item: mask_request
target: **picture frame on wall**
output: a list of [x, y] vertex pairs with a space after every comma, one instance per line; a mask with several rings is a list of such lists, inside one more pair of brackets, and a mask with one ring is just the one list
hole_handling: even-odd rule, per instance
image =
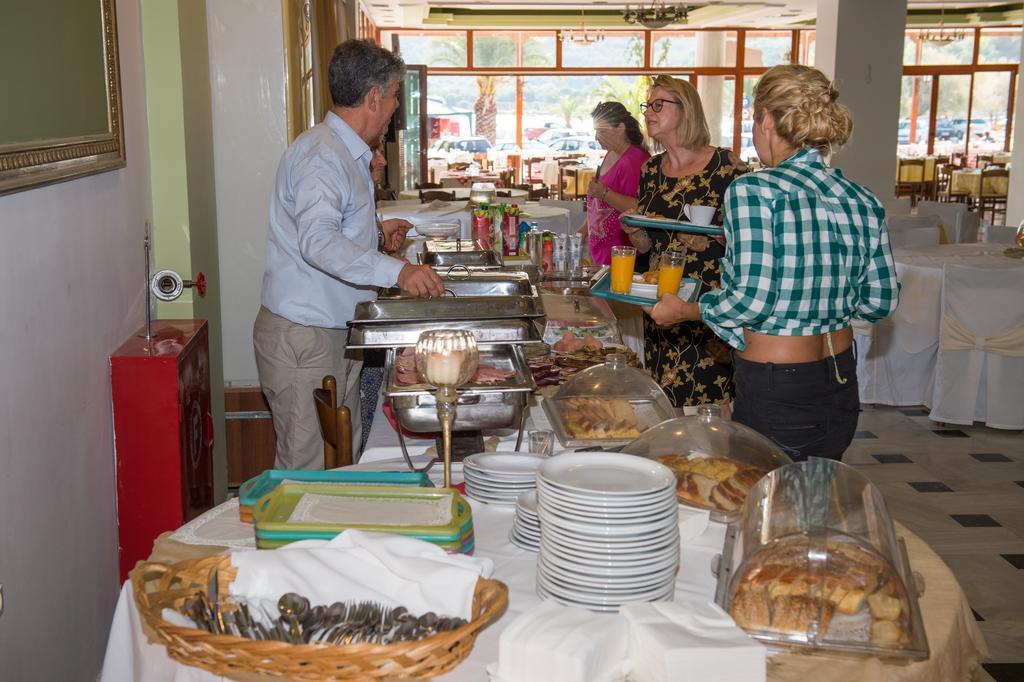
[[115, 0], [101, 0], [83, 3], [77, 0], [55, 0], [42, 6], [36, 3], [6, 3], [0, 14], [0, 57], [8, 67], [0, 71], [0, 91], [6, 95], [0, 111], [0, 195], [124, 167], [126, 163], [115, 8]]

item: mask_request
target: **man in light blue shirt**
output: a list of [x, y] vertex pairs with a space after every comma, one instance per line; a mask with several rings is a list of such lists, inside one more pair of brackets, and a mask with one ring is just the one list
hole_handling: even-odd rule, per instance
[[281, 158], [272, 197], [261, 308], [254, 326], [254, 345], [261, 385], [272, 411], [277, 439], [276, 467], [286, 469], [323, 468], [323, 447], [312, 394], [329, 373], [337, 378], [339, 399], [350, 408], [353, 442], [360, 443], [358, 376], [362, 360], [346, 352], [347, 326], [357, 303], [375, 298], [378, 287], [398, 286], [419, 297], [443, 296], [443, 286], [439, 277], [427, 266], [413, 265], [378, 250], [399, 245], [411, 224], [403, 220], [386, 221], [377, 229], [374, 189], [369, 166], [373, 154], [368, 143], [383, 135], [398, 104], [397, 93], [405, 67], [400, 57], [368, 41], [350, 40], [337, 46], [327, 71], [334, 106], [322, 122], [299, 136]]

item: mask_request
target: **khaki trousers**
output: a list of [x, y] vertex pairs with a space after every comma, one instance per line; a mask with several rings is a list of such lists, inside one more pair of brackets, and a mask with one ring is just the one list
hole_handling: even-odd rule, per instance
[[361, 441], [359, 378], [362, 359], [353, 352], [346, 358], [347, 330], [303, 326], [279, 316], [261, 306], [254, 325], [253, 340], [260, 383], [271, 409], [277, 439], [275, 467], [279, 469], [323, 469], [323, 442], [313, 397], [313, 389], [320, 388], [325, 375], [333, 375], [337, 381], [339, 402], [350, 408], [353, 443], [353, 460], [359, 455], [355, 449]]

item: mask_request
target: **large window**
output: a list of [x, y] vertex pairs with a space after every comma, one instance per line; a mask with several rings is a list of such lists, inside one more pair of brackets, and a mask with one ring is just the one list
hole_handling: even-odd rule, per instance
[[[638, 104], [646, 97], [650, 74], [683, 76], [696, 85], [703, 99], [714, 143], [732, 148], [747, 160], [755, 157], [751, 138], [753, 85], [769, 67], [790, 62], [814, 64], [816, 43], [814, 30], [691, 29], [640, 31], [607, 30], [599, 43], [572, 41], [575, 24], [563, 30], [514, 31], [510, 30], [436, 31], [395, 29], [380, 32], [384, 43], [398, 46], [407, 62], [428, 64], [430, 107], [442, 124], [432, 124], [432, 132], [444, 136], [494, 136], [526, 148], [550, 129], [591, 135], [589, 112], [602, 99], [620, 100], [639, 118]], [[1021, 27], [963, 28], [961, 40], [933, 41], [923, 28], [905, 31], [904, 66], [897, 145], [900, 155], [967, 153], [973, 155], [1011, 148], [1012, 140], [1012, 97], [1021, 47]]]

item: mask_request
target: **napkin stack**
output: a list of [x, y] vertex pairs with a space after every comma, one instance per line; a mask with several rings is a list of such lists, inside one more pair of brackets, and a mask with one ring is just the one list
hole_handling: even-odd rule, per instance
[[479, 577], [489, 577], [493, 571], [493, 562], [489, 559], [449, 554], [432, 543], [395, 535], [347, 530], [329, 541], [309, 540], [292, 543], [278, 549], [231, 553], [232, 563], [238, 573], [230, 588], [231, 595], [252, 602], [268, 602], [274, 605], [283, 593], [294, 592], [307, 597], [312, 605], [327, 605], [337, 601], [375, 601], [388, 606], [403, 606], [416, 615], [432, 611], [440, 615], [455, 616], [471, 621], [474, 590]]
[[596, 614], [580, 608], [562, 606], [553, 601], [547, 601], [519, 616], [506, 627], [500, 638], [498, 663], [487, 668], [493, 682], [622, 682], [628, 671], [628, 625], [625, 619], [616, 614]]
[[624, 605], [619, 611], [629, 624], [629, 654], [633, 670], [630, 677], [638, 682], [665, 682], [685, 678], [707, 682], [764, 682], [766, 678], [766, 653], [763, 645], [749, 637], [737, 627], [731, 617], [715, 604], [704, 602], [657, 602]]

